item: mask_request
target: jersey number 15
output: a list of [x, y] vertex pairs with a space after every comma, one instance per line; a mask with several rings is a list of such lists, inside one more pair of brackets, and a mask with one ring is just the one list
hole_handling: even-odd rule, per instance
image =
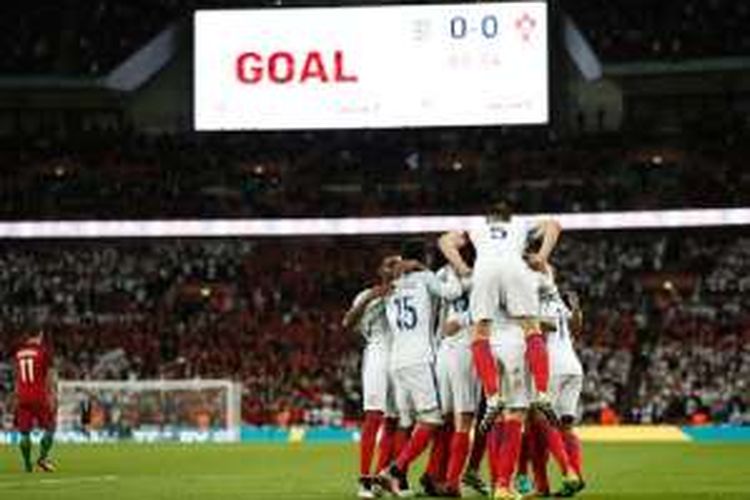
[[397, 314], [396, 321], [398, 328], [404, 330], [404, 329], [409, 330], [414, 329], [418, 321], [417, 310], [411, 302], [413, 297], [409, 296], [404, 296], [395, 299], [395, 303], [397, 308]]

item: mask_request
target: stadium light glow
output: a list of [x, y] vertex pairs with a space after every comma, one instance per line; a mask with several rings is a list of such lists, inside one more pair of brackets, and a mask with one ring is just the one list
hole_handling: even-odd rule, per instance
[[[34, 221], [0, 222], [0, 239], [65, 239], [132, 238], [210, 237], [280, 237], [303, 236], [381, 235], [437, 233], [448, 230], [467, 228], [482, 216], [403, 216], [399, 217], [356, 218], [240, 219], [179, 220], [59, 221]], [[589, 213], [538, 214], [522, 216], [531, 219], [546, 217], [556, 217], [566, 231], [682, 228], [750, 225], [750, 208], [730, 209], [698, 209]]]

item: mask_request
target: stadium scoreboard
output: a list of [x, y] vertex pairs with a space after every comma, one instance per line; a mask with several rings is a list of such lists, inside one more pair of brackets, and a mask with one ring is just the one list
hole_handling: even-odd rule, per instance
[[323, 8], [216, 10], [196, 11], [194, 19], [194, 123], [196, 130], [268, 130], [546, 124], [549, 116], [547, 2], [512, 2], [450, 5]]

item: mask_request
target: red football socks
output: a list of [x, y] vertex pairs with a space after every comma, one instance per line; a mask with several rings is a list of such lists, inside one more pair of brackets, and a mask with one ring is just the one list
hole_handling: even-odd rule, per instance
[[468, 432], [457, 432], [453, 433], [450, 449], [450, 459], [447, 472], [446, 481], [449, 486], [456, 488], [460, 488], [460, 481], [469, 452], [470, 448], [470, 437]]
[[481, 382], [486, 396], [491, 396], [499, 393], [499, 371], [490, 347], [489, 339], [481, 338], [473, 341], [471, 345], [472, 357], [477, 374]]
[[548, 493], [550, 490], [549, 478], [547, 473], [548, 451], [546, 440], [542, 434], [538, 426], [534, 425], [531, 430], [530, 437], [530, 454], [534, 478], [534, 482], [537, 492], [544, 493]]
[[540, 429], [541, 435], [546, 441], [550, 453], [557, 464], [562, 474], [565, 475], [570, 471], [569, 459], [568, 458], [560, 431], [555, 427], [545, 421], [540, 421], [538, 428]]
[[521, 422], [517, 420], [506, 420], [503, 426], [502, 437], [499, 451], [498, 472], [497, 485], [500, 487], [510, 487], [512, 478], [519, 458], [523, 426]]
[[383, 421], [382, 413], [378, 412], [373, 412], [367, 411], [365, 417], [361, 430], [360, 451], [360, 475], [365, 476], [369, 476], [376, 445], [378, 431]]
[[393, 418], [386, 418], [383, 425], [380, 440], [378, 447], [378, 458], [376, 470], [381, 471], [385, 469], [395, 458], [394, 447], [395, 449], [395, 437], [397, 433], [398, 420]]
[[453, 423], [446, 423], [434, 432], [433, 443], [429, 457], [428, 463], [426, 468], [426, 472], [435, 482], [441, 482], [445, 479], [449, 452], [450, 442], [453, 431]]
[[406, 446], [396, 460], [396, 465], [400, 471], [406, 471], [411, 463], [422, 454], [429, 444], [433, 436], [435, 430], [434, 426], [421, 424], [417, 424], [413, 433]]
[[522, 437], [522, 441], [517, 472], [521, 475], [528, 475], [528, 468], [531, 456], [531, 434], [529, 428], [523, 432]]
[[396, 432], [394, 437], [393, 452], [394, 461], [401, 455], [406, 448], [411, 436], [412, 432], [412, 428], [405, 428], [399, 427]]
[[536, 390], [540, 392], [547, 392], [549, 381], [549, 358], [546, 343], [544, 337], [541, 332], [534, 332], [526, 337], [526, 360], [533, 379]]
[[580, 441], [579, 439], [571, 429], [562, 433], [563, 440], [565, 445], [565, 449], [568, 455], [570, 465], [573, 470], [579, 477], [583, 477], [582, 466], [582, 453]]
[[487, 446], [489, 470], [493, 486], [497, 483], [499, 475], [500, 448], [500, 444], [502, 440], [504, 422], [496, 422], [487, 435]]

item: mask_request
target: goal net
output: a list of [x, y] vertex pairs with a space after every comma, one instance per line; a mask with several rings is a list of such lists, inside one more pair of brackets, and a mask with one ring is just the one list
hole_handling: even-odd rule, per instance
[[61, 436], [69, 440], [100, 441], [131, 439], [137, 441], [239, 441], [241, 419], [240, 415], [241, 395], [241, 385], [228, 380], [192, 380], [83, 381], [71, 380], [58, 381], [57, 390], [57, 424]]

